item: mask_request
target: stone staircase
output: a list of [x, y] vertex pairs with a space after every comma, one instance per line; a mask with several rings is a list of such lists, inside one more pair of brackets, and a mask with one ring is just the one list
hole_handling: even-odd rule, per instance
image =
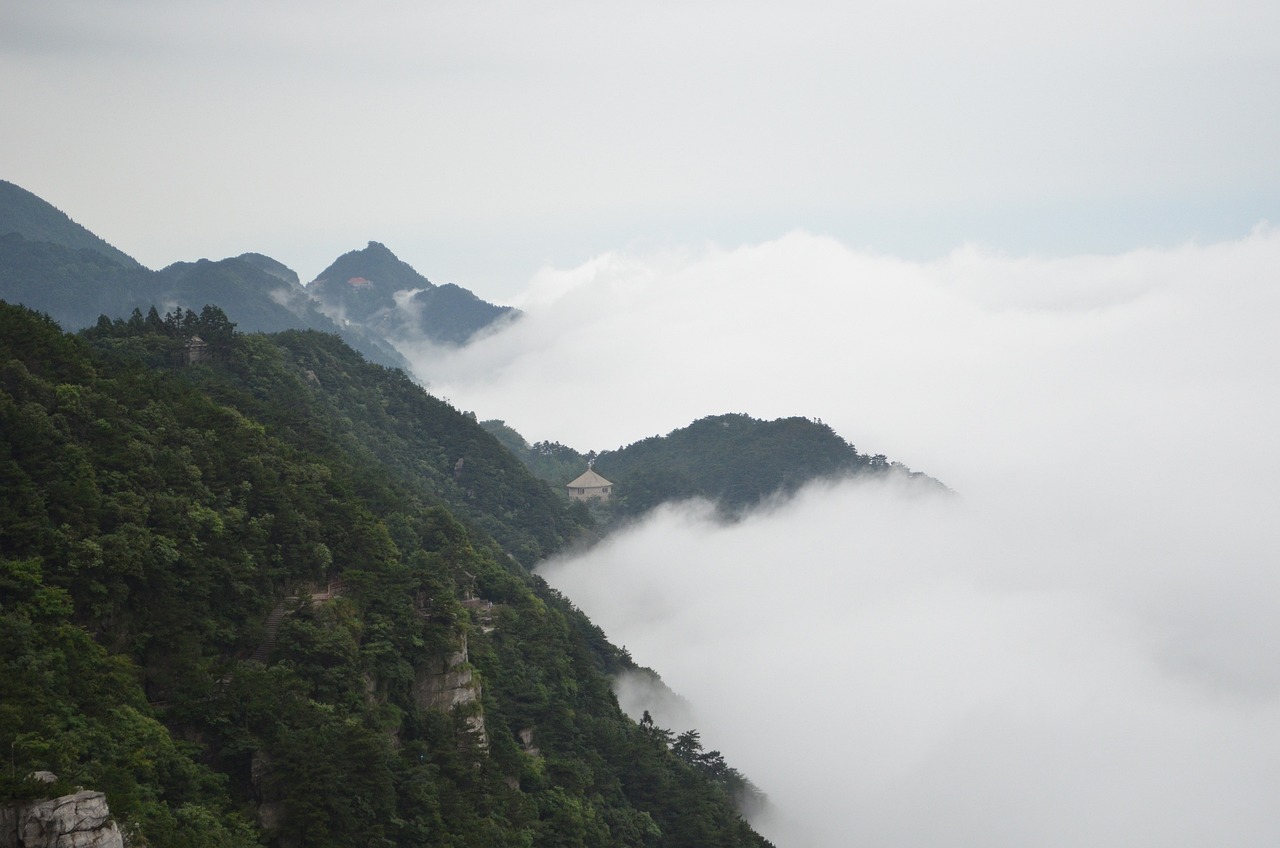
[[296, 597], [287, 598], [271, 612], [265, 622], [266, 637], [250, 656], [250, 660], [265, 664], [271, 652], [274, 648], [279, 627], [288, 610], [286, 605], [291, 600], [297, 601]]
[[328, 601], [343, 594], [345, 586], [343, 581], [339, 578], [328, 583], [324, 591], [291, 595], [284, 598], [268, 616], [264, 623], [266, 637], [250, 656], [250, 660], [265, 664], [274, 648], [279, 628], [285, 616], [297, 609], [300, 600], [308, 604]]

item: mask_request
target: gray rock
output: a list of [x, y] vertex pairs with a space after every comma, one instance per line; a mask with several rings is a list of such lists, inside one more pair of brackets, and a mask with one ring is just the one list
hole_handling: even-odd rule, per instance
[[81, 791], [71, 795], [21, 804], [8, 805], [0, 817], [0, 848], [123, 848], [123, 840], [117, 825], [111, 819], [105, 796], [102, 792]]

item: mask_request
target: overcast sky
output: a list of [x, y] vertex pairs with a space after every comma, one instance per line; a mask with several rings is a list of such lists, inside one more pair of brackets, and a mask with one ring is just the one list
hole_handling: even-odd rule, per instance
[[852, 247], [917, 259], [936, 258], [969, 241], [1016, 253], [1107, 252], [1243, 236], [1280, 203], [1280, 97], [1280, 5], [1268, 0], [1090, 0], [1054, 5], [991, 0], [964, 3], [704, 2], [249, 2], [245, 0], [0, 0], [0, 176], [23, 185], [152, 267], [252, 250], [273, 255], [310, 280], [338, 254], [378, 239], [436, 282], [457, 282], [494, 301], [509, 301], [542, 266], [569, 267], [610, 249], [713, 243], [730, 248], [801, 230], [833, 236]]
[[890, 487], [821, 488], [733, 527], [716, 526], [695, 505], [668, 510], [584, 557], [547, 565], [546, 576], [688, 699], [704, 738], [774, 797], [779, 846], [1251, 846], [1280, 844], [1280, 521], [1280, 344], [1280, 211], [1280, 4], [1269, 2], [894, 3], [494, 3], [0, 2], [0, 172], [151, 266], [256, 250], [312, 278], [338, 254], [378, 239], [436, 282], [455, 282], [526, 311], [522, 321], [456, 355], [412, 350], [419, 376], [458, 407], [507, 421], [526, 436], [602, 451], [721, 412], [819, 417], [856, 445], [939, 477], [960, 494], [947, 502], [905, 499]]

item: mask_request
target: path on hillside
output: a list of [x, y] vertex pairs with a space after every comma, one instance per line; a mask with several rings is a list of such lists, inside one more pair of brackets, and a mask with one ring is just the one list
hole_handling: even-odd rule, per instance
[[265, 664], [274, 648], [278, 631], [285, 616], [298, 610], [298, 602], [305, 599], [308, 604], [327, 601], [344, 594], [344, 582], [339, 578], [330, 582], [324, 591], [311, 593], [306, 595], [292, 595], [285, 597], [269, 615], [264, 623], [267, 632], [264, 640], [249, 657], [250, 660]]

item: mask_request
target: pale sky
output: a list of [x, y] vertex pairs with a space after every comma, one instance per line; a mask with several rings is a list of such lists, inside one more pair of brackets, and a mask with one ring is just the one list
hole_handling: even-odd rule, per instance
[[834, 236], [850, 247], [915, 259], [937, 258], [968, 242], [1016, 254], [1104, 253], [1244, 236], [1259, 220], [1280, 218], [1280, 3], [1094, 0], [1053, 5], [1012, 2], [855, 4], [830, 2], [327, 2], [0, 0], [0, 175], [38, 194], [151, 267], [254, 250], [269, 254], [311, 279], [340, 253], [380, 240], [435, 282], [457, 282], [494, 301], [510, 302], [542, 266], [571, 267], [608, 250], [716, 244], [730, 249], [799, 230]]

